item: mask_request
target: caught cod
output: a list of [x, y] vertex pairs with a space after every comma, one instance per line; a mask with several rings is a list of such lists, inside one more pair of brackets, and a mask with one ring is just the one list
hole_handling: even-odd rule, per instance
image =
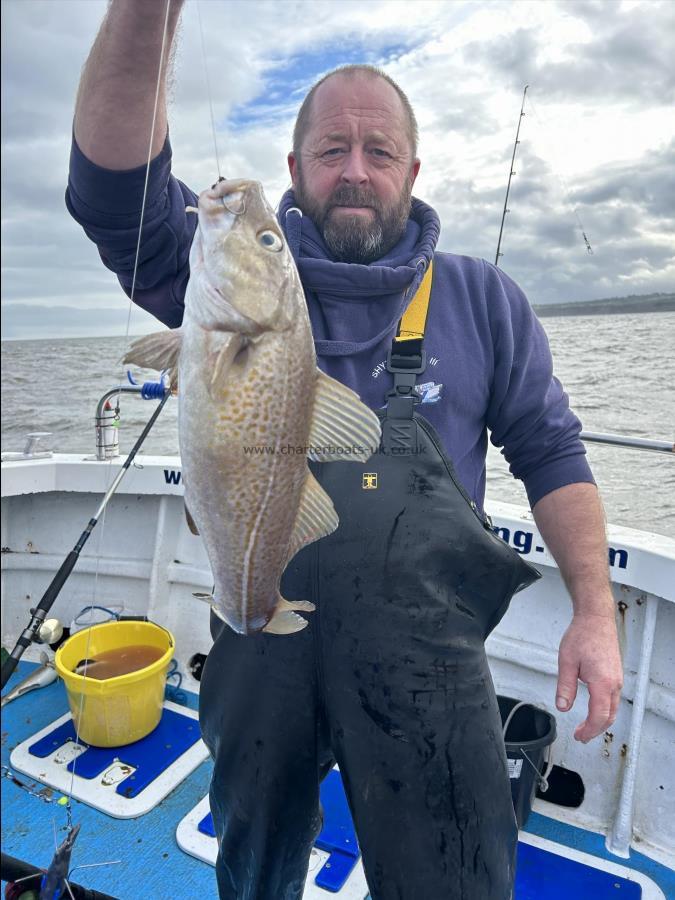
[[213, 608], [235, 631], [246, 634], [258, 632], [293, 633], [309, 624], [297, 611], [312, 611], [313, 605], [306, 600], [281, 598], [279, 584], [287, 564], [302, 547], [336, 530], [339, 521], [331, 500], [310, 472], [306, 460], [365, 462], [380, 444], [380, 425], [377, 416], [348, 388], [318, 370], [312, 333], [301, 281], [287, 243], [259, 183], [246, 180], [224, 180], [199, 195], [198, 225], [190, 252], [190, 277], [186, 293], [183, 327], [134, 341], [124, 362], [169, 371], [178, 388], [179, 439], [188, 523], [201, 534], [214, 576]]

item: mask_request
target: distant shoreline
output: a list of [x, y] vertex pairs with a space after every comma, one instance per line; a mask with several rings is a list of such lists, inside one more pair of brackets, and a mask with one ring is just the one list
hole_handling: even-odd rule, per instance
[[[542, 304], [532, 303], [532, 308], [538, 317], [574, 317], [594, 315], [658, 313], [675, 312], [675, 293], [657, 293], [648, 295], [606, 298], [597, 300]], [[63, 329], [67, 332], [59, 335], [52, 333], [45, 335], [18, 334], [2, 337], [2, 344], [17, 341], [76, 340], [89, 341], [99, 339], [123, 339], [125, 335], [124, 323], [126, 316], [122, 311], [109, 309], [99, 310], [96, 317], [101, 325], [102, 312], [107, 313], [105, 325], [107, 333], [92, 334], [84, 333], [78, 328], [76, 333], [68, 333], [68, 314], [73, 312], [67, 307], [50, 308], [52, 313], [56, 311], [64, 315]], [[14, 306], [22, 306], [23, 319], [18, 326], [21, 330], [27, 329], [30, 317], [44, 314], [45, 307], [28, 304], [6, 304], [4, 310], [5, 318], [11, 317]], [[129, 333], [128, 338], [139, 336], [158, 328], [160, 324], [150, 321], [147, 327], [137, 331], [139, 324], [134, 324], [134, 329]], [[114, 317], [119, 318], [119, 322], [115, 322]]]
[[652, 297], [618, 298], [588, 301], [579, 301], [571, 303], [531, 304], [538, 317], [602, 315], [609, 314], [627, 314], [675, 311], [675, 294], [670, 294]]

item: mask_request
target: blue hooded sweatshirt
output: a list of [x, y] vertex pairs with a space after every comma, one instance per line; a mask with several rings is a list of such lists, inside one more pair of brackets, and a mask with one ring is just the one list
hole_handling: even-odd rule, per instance
[[[489, 428], [491, 442], [502, 448], [514, 476], [524, 481], [531, 507], [548, 492], [574, 482], [594, 482], [579, 435], [581, 424], [569, 408], [567, 395], [553, 373], [548, 340], [525, 295], [501, 270], [480, 259], [435, 251], [440, 231], [439, 217], [430, 206], [414, 198], [405, 233], [386, 256], [368, 265], [335, 262], [313, 222], [296, 209], [292, 191], [285, 192], [277, 214], [294, 257], [304, 286], [319, 365], [326, 373], [354, 389], [373, 410], [382, 407], [394, 380], [384, 364], [399, 321], [433, 257], [434, 274], [425, 339], [427, 370], [418, 377], [419, 410], [436, 428], [466, 490], [482, 509], [485, 490], [485, 461]], [[171, 174], [171, 150], [168, 137], [161, 152], [151, 163], [134, 301], [171, 328], [181, 325], [189, 270], [188, 257], [197, 217], [185, 214], [185, 205], [196, 205], [196, 194]], [[130, 294], [146, 166], [126, 171], [105, 170], [86, 158], [73, 139], [66, 203], [70, 212], [97, 246], [103, 263], [117, 274], [124, 291]]]

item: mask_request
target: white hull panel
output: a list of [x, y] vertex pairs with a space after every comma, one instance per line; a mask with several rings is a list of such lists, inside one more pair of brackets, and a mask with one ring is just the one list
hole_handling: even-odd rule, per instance
[[[486, 507], [503, 536], [541, 569], [544, 578], [515, 597], [506, 616], [488, 640], [487, 649], [497, 693], [533, 703], [556, 717], [558, 736], [552, 748], [552, 761], [580, 775], [586, 790], [582, 804], [574, 810], [536, 799], [534, 808], [567, 823], [606, 835], [606, 847], [618, 860], [628, 857], [631, 847], [666, 864], [675, 865], [675, 541], [661, 536], [610, 525], [610, 566], [624, 666], [624, 691], [613, 729], [585, 746], [573, 739], [574, 728], [586, 717], [589, 693], [581, 683], [571, 712], [561, 715], [554, 706], [558, 645], [571, 616], [571, 603], [558, 572], [535, 527], [529, 510], [490, 502]], [[88, 604], [124, 606], [125, 612], [144, 613], [169, 628], [177, 638], [177, 657], [186, 689], [198, 692], [199, 686], [189, 673], [187, 662], [196, 653], [207, 653], [211, 644], [208, 606], [192, 594], [211, 590], [212, 577], [201, 540], [190, 533], [184, 521], [179, 459], [166, 457], [139, 457], [116, 491], [51, 612], [67, 625]], [[3, 645], [12, 646], [29, 620], [29, 608], [35, 605], [98, 506], [123, 461], [99, 462], [81, 456], [57, 455], [49, 459], [3, 463], [2, 504], [2, 543]], [[37, 660], [39, 648], [33, 646], [24, 658]]]

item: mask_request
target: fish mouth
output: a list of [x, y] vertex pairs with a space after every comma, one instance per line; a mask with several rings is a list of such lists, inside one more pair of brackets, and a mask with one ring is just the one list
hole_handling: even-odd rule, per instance
[[248, 209], [247, 201], [253, 188], [259, 186], [257, 182], [247, 179], [232, 179], [228, 180], [223, 178], [207, 189], [201, 192], [198, 199], [198, 211], [208, 217], [221, 212], [226, 212], [235, 218], [245, 215]]
[[251, 189], [257, 185], [257, 182], [247, 179], [224, 179], [215, 184], [210, 190], [206, 191], [206, 195], [213, 200], [220, 201], [227, 211], [236, 216], [244, 215], [247, 209], [246, 198]]

